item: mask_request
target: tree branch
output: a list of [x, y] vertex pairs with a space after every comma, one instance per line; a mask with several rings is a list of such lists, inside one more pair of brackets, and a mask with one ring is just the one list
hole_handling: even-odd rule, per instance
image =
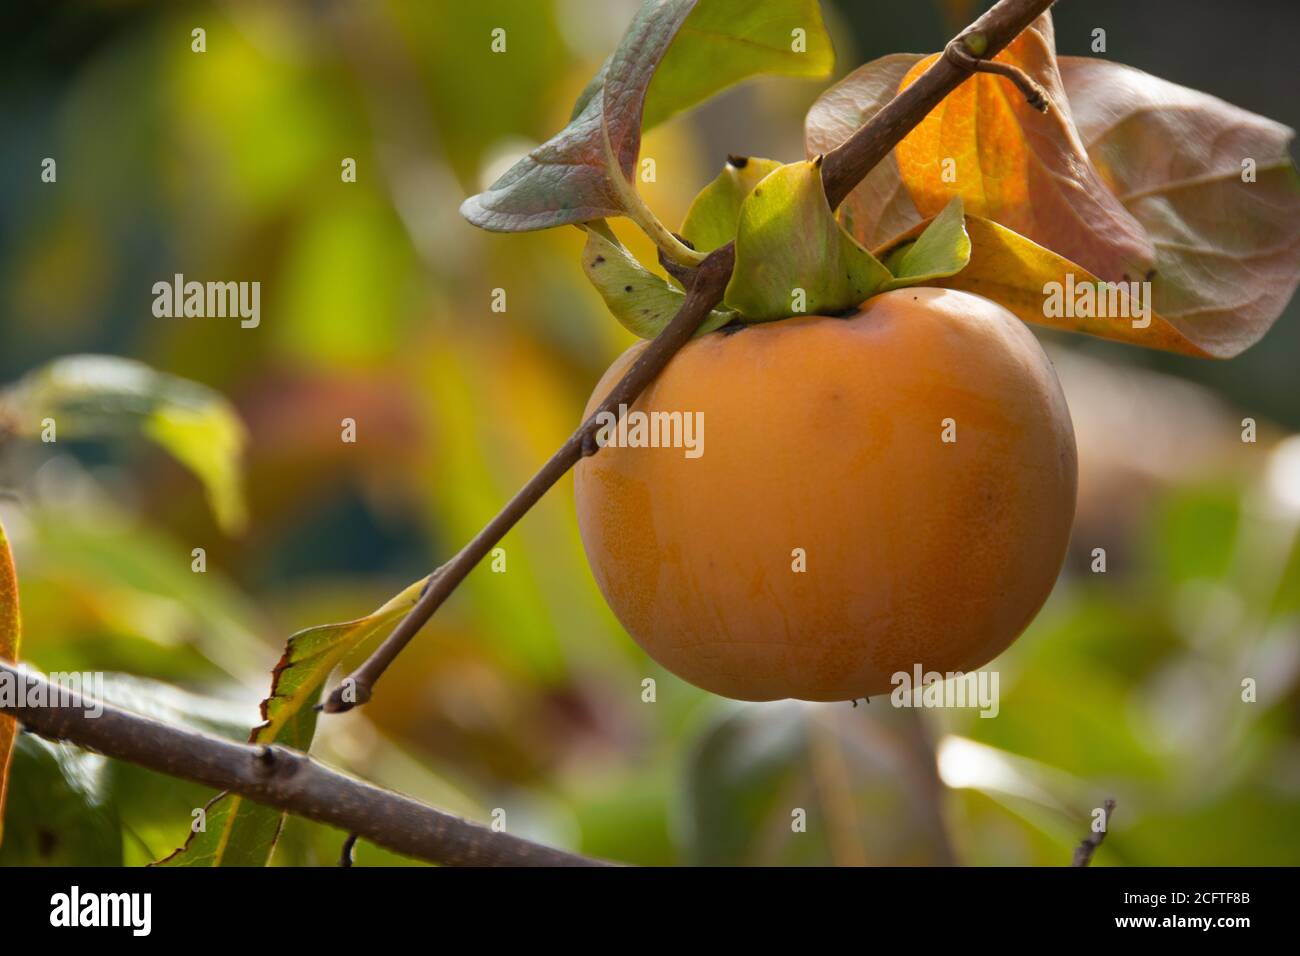
[[115, 707], [94, 703], [89, 715], [90, 700], [0, 660], [0, 680], [15, 693], [0, 693], [0, 712], [14, 716], [24, 728], [50, 740], [63, 740], [158, 772], [222, 790], [332, 826], [399, 853], [442, 865], [514, 866], [525, 865], [555, 866], [602, 865], [597, 861], [541, 845], [458, 818], [406, 797], [328, 768], [307, 755], [285, 747], [243, 744], [193, 730], [173, 727]]
[[[329, 713], [343, 712], [369, 700], [379, 677], [467, 575], [552, 485], [583, 457], [598, 452], [594, 437], [606, 412], [618, 416], [620, 405], [630, 405], [695, 333], [711, 310], [721, 302], [734, 265], [734, 245], [730, 243], [710, 253], [683, 284], [690, 290], [679, 312], [650, 344], [601, 405], [490, 522], [463, 549], [433, 573], [421, 598], [373, 654], [338, 686], [319, 708]], [[825, 155], [822, 167], [823, 186], [832, 209], [838, 206], [874, 166], [951, 91], [972, 74], [983, 58], [993, 58], [1050, 6], [1055, 0], [1001, 0], [947, 46], [953, 50], [960, 42], [962, 56], [940, 56], [914, 83], [900, 93], [838, 147]]]

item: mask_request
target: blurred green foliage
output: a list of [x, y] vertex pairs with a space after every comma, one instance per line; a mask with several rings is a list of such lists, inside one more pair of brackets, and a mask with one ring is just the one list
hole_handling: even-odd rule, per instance
[[[371, 3], [97, 3], [33, 6], [7, 39], [0, 108], [0, 382], [71, 351], [126, 355], [212, 387], [235, 402], [249, 428], [247, 534], [223, 536], [193, 478], [146, 443], [0, 444], [0, 516], [13, 540], [21, 576], [27, 659], [45, 670], [109, 671], [111, 701], [244, 739], [288, 634], [306, 626], [358, 617], [434, 567], [470, 537], [569, 434], [598, 375], [630, 341], [582, 276], [578, 230], [508, 237], [477, 232], [455, 214], [460, 201], [566, 122], [571, 104], [626, 25], [630, 4], [532, 0], [443, 5], [387, 0]], [[313, 749], [326, 761], [476, 820], [505, 808], [511, 832], [632, 863], [1065, 864], [1104, 796], [1120, 804], [1097, 864], [1294, 863], [1300, 860], [1300, 573], [1295, 512], [1265, 487], [1267, 468], [1300, 485], [1270, 438], [1241, 466], [1110, 488], [1140, 502], [1135, 517], [1104, 526], [1115, 566], [1090, 574], [1090, 525], [1081, 525], [1068, 569], [1041, 617], [1002, 659], [1000, 714], [897, 712], [881, 699], [866, 705], [735, 705], [685, 685], [650, 662], [610, 616], [587, 570], [565, 481], [504, 539], [507, 573], [477, 568], [360, 713], [323, 720]], [[16, 756], [0, 863], [147, 863], [180, 846], [211, 791], [24, 737]], [[723, 160], [719, 129], [739, 140], [731, 149], [797, 158], [802, 114], [816, 87], [757, 84], [646, 136], [659, 175], [641, 191], [663, 221], [677, 222]], [[256, 330], [213, 319], [155, 319], [150, 286], [179, 272], [195, 279], [261, 281], [263, 321]], [[949, 4], [921, 4], [878, 37], [860, 21], [859, 4], [826, 4], [843, 72], [864, 58], [907, 47], [938, 48]], [[333, 865], [345, 835], [295, 818], [286, 826], [273, 863]], [[1264, 405], [1294, 425], [1293, 377], [1258, 377]], [[409, 863], [362, 843], [358, 864]], [[500, 25], [511, 39], [509, 56], [491, 54], [488, 33]], [[617, 225], [641, 261], [654, 261], [647, 242]], [[38, 181], [43, 157], [57, 158], [57, 184]], [[1258, 679], [1258, 703], [1241, 702], [1241, 677]], [[207, 53], [190, 53], [190, 29], [207, 29]], [[357, 421], [357, 443], [339, 441], [343, 418]], [[193, 548], [207, 549], [207, 573], [191, 572]], [[357, 183], [340, 180], [343, 158], [357, 160]], [[791, 831], [792, 809], [806, 810], [806, 832]], [[495, 288], [506, 289], [507, 311], [491, 311]], [[655, 703], [641, 699], [646, 677], [658, 681]]]

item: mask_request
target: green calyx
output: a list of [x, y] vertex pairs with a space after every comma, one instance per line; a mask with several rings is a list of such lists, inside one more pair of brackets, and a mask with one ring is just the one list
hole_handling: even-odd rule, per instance
[[[618, 240], [604, 221], [595, 221], [586, 225], [587, 239], [582, 255], [582, 263], [585, 274], [603, 298], [608, 309], [623, 326], [640, 338], [651, 339], [658, 335], [681, 307], [685, 299], [685, 291], [644, 267]], [[714, 309], [695, 335], [701, 335], [716, 329], [736, 318], [735, 314], [723, 309]]]
[[954, 275], [962, 270], [969, 262], [971, 251], [971, 241], [966, 231], [963, 204], [960, 196], [955, 196], [939, 214], [935, 216], [915, 240], [900, 243], [886, 255], [885, 263], [892, 276], [878, 291], [884, 291], [917, 285]]
[[764, 178], [781, 168], [781, 163], [771, 159], [736, 157], [729, 157], [721, 173], [698, 193], [689, 209], [681, 228], [681, 235], [693, 244], [696, 250], [707, 253], [735, 239], [737, 235], [740, 212], [744, 201]]
[[795, 315], [833, 313], [856, 307], [892, 277], [887, 268], [840, 226], [827, 201], [821, 184], [821, 158], [780, 166], [757, 184], [741, 203], [735, 240], [736, 263], [723, 301], [753, 322], [777, 320]]
[[[706, 253], [734, 240], [735, 266], [721, 306], [713, 311], [697, 334], [704, 334], [732, 321], [757, 322], [774, 321], [802, 314], [839, 314], [858, 308], [869, 296], [954, 275], [968, 264], [971, 248], [960, 198], [956, 198], [915, 237], [895, 244], [882, 263], [843, 228], [828, 204], [821, 182], [821, 159], [785, 164], [766, 159], [732, 157], [719, 175], [697, 195], [679, 232], [698, 252]], [[619, 243], [604, 223], [591, 223], [583, 256], [583, 268], [617, 319], [638, 337], [653, 338], [669, 322], [686, 297], [678, 285], [646, 269]]]

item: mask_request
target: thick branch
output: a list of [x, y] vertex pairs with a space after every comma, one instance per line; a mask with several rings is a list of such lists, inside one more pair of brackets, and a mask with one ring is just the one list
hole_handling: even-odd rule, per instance
[[[328, 712], [343, 712], [368, 701], [378, 678], [474, 567], [516, 523], [582, 456], [599, 451], [594, 441], [600, 416], [631, 404], [697, 330], [711, 310], [721, 301], [734, 265], [734, 246], [730, 244], [713, 251], [695, 271], [683, 306], [596, 410], [512, 499], [461, 551], [431, 575], [430, 584], [415, 606], [374, 653], [333, 691], [321, 707]], [[822, 168], [823, 185], [832, 208], [837, 207], [876, 164], [951, 91], [970, 75], [979, 59], [969, 53], [979, 48], [981, 57], [993, 57], [1052, 5], [1053, 0], [1001, 0], [948, 45], [963, 43], [964, 58], [942, 56], [841, 145], [825, 156]]]
[[[88, 712], [88, 702], [79, 695], [50, 684], [44, 678], [0, 661], [0, 677], [6, 692], [0, 694], [0, 712], [14, 716], [26, 730], [52, 740], [67, 740], [79, 746], [171, 776], [242, 795], [250, 800], [331, 825], [402, 854], [445, 865], [540, 865], [551, 866], [600, 865], [594, 861], [489, 829], [432, 808], [413, 799], [332, 770], [307, 755], [285, 747], [242, 744], [189, 729], [175, 728], [118, 708], [97, 704]], [[41, 701], [39, 706], [25, 706], [24, 701]]]

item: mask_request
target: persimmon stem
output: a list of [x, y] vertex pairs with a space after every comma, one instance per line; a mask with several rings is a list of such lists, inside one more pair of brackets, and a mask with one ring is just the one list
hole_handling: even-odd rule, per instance
[[[620, 405], [629, 407], [701, 325], [712, 309], [721, 301], [734, 265], [734, 245], [729, 243], [705, 256], [693, 270], [672, 270], [689, 292], [681, 309], [649, 345], [600, 406], [487, 525], [466, 546], [436, 572], [418, 602], [382, 644], [320, 704], [320, 709], [330, 713], [344, 712], [369, 700], [375, 683], [402, 650], [481, 559], [581, 457], [598, 452], [590, 439], [599, 427], [598, 416], [605, 412], [620, 415]], [[830, 205], [835, 209], [849, 193], [942, 99], [973, 73], [967, 63], [946, 55], [938, 58], [914, 83], [902, 91], [840, 145], [824, 156], [821, 179]], [[978, 34], [984, 40], [986, 56], [993, 57], [1052, 5], [1055, 0], [1000, 0], [957, 38]], [[659, 244], [668, 259], [683, 261]], [[664, 229], [674, 244], [686, 247]], [[701, 254], [689, 249], [692, 259]]]
[[947, 45], [943, 55], [961, 69], [971, 72], [980, 72], [1002, 76], [1011, 80], [1019, 89], [1030, 106], [1040, 112], [1047, 112], [1049, 108], [1049, 100], [1045, 90], [1023, 70], [1011, 64], [989, 60], [973, 54], [971, 50], [970, 36], [981, 36], [978, 34], [971, 34], [964, 38], [955, 39]]
[[617, 192], [625, 214], [655, 243], [663, 257], [687, 267], [697, 266], [703, 262], [705, 256], [679, 240], [655, 215], [640, 195], [634, 183], [625, 176], [615, 156], [606, 129], [603, 142], [607, 176]]
[[[629, 186], [624, 193], [625, 209], [627, 216], [653, 240], [663, 256], [678, 264], [687, 267], [696, 267], [704, 261], [705, 256], [679, 240], [654, 214], [635, 189]], [[614, 179], [622, 181], [622, 177], [615, 175]]]

